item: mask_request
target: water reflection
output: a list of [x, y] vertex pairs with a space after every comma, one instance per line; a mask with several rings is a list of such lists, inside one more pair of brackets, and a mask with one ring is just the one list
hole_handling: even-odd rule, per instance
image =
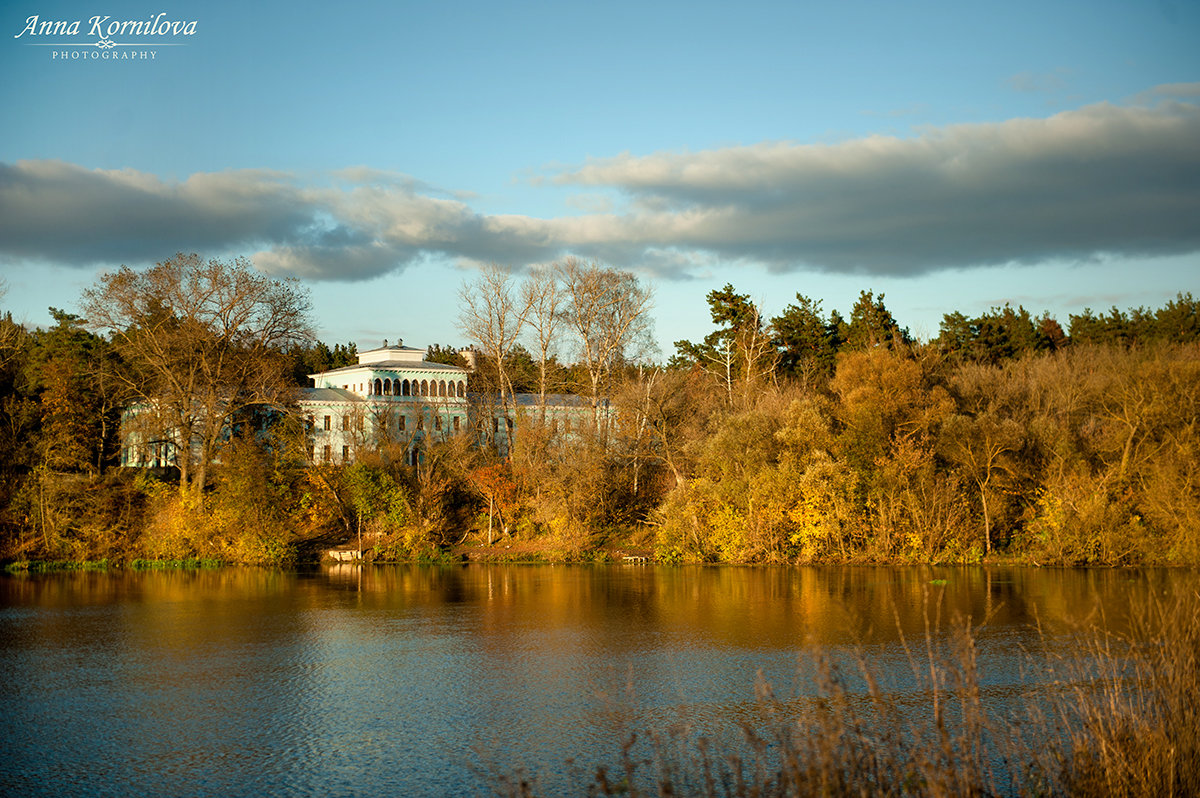
[[551, 786], [569, 757], [591, 762], [616, 751], [621, 728], [686, 718], [714, 727], [755, 716], [754, 681], [759, 671], [783, 696], [811, 694], [811, 664], [797, 653], [807, 645], [841, 658], [863, 655], [902, 704], [920, 713], [924, 699], [912, 677], [909, 650], [945, 638], [958, 615], [976, 625], [983, 686], [997, 702], [1027, 688], [1025, 652], [1069, 652], [1071, 630], [1095, 617], [1121, 629], [1139, 600], [1198, 587], [1194, 572], [982, 568], [710, 568], [503, 566], [357, 568], [343, 565], [303, 575], [251, 569], [188, 572], [21, 575], [0, 578], [0, 697], [7, 709], [0, 726], [9, 754], [0, 760], [0, 793], [161, 795], [340, 794], [448, 794], [481, 790], [472, 762], [546, 762]]

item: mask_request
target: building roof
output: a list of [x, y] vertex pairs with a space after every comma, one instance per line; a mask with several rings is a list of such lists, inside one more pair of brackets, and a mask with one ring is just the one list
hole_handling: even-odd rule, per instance
[[447, 371], [458, 373], [464, 375], [468, 373], [467, 369], [453, 365], [426, 361], [398, 360], [389, 360], [367, 363], [363, 363], [341, 367], [309, 375], [311, 377], [327, 374], [334, 374], [354, 371], [362, 369], [379, 370], [400, 370]]
[[[590, 398], [573, 394], [547, 393], [545, 397], [547, 407], [590, 407]], [[515, 398], [516, 404], [520, 407], [538, 407], [540, 398], [538, 393], [516, 393]], [[606, 404], [607, 400], [602, 398], [599, 403]]]
[[334, 402], [350, 402], [359, 403], [367, 401], [362, 397], [345, 389], [329, 387], [325, 388], [302, 388], [299, 397], [299, 401], [306, 401], [327, 403]]

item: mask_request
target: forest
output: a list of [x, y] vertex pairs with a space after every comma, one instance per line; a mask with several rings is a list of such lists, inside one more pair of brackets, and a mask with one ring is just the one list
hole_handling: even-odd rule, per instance
[[[0, 324], [0, 560], [18, 568], [34, 563], [141, 565], [200, 561], [289, 565], [312, 559], [322, 547], [356, 539], [367, 560], [448, 560], [466, 556], [598, 561], [636, 551], [666, 563], [931, 563], [1016, 562], [1037, 565], [1200, 565], [1200, 304], [1185, 292], [1158, 308], [1080, 310], [1065, 322], [1006, 305], [974, 317], [949, 310], [932, 340], [915, 340], [876, 294], [865, 289], [846, 315], [800, 293], [778, 316], [769, 317], [729, 283], [706, 296], [713, 329], [700, 341], [678, 341], [668, 359], [651, 350], [652, 292], [630, 273], [572, 259], [520, 275], [492, 266], [461, 287], [460, 343], [430, 345], [427, 359], [461, 363], [461, 345], [478, 352], [468, 387], [477, 416], [517, 414], [514, 394], [574, 394], [606, 412], [566, 433], [534, 410], [517, 417], [511, 450], [503, 456], [472, 432], [421, 441], [422, 465], [412, 468], [395, 440], [366, 441], [349, 464], [311, 464], [295, 399], [311, 373], [355, 362], [356, 345], [313, 341], [307, 294], [297, 283], [263, 277], [244, 259], [225, 261], [180, 255], [142, 273], [124, 268], [104, 276], [77, 302], [83, 316], [52, 308], [53, 326], [30, 330], [6, 314]], [[120, 467], [122, 412], [137, 405], [168, 410], [203, 455], [186, 473]], [[269, 427], [251, 421], [264, 406], [272, 410]]]

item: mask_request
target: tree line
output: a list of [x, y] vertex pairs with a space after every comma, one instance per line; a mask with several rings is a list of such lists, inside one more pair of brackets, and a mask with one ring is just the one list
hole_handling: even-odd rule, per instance
[[[616, 546], [651, 550], [665, 562], [968, 562], [997, 557], [1042, 564], [1200, 563], [1200, 452], [1196, 386], [1200, 384], [1200, 306], [1185, 293], [1159, 308], [1072, 314], [1066, 324], [1005, 305], [974, 317], [947, 312], [934, 340], [915, 341], [875, 293], [864, 290], [846, 317], [801, 294], [772, 319], [730, 284], [706, 297], [713, 328], [700, 342], [679, 341], [666, 363], [654, 363], [650, 347], [652, 293], [633, 274], [571, 259], [518, 276], [498, 266], [484, 268], [460, 290], [460, 331], [474, 353], [469, 385], [476, 416], [491, 414], [516, 420], [508, 447], [483, 446], [474, 431], [425, 441], [418, 468], [404, 454], [413, 441], [363, 439], [351, 464], [311, 464], [294, 399], [308, 374], [356, 362], [355, 346], [312, 342], [307, 295], [296, 283], [267, 279], [242, 260], [228, 262], [181, 255], [142, 273], [122, 268], [84, 293], [82, 317], [52, 308], [53, 326], [41, 331], [0, 318], [0, 448], [0, 556], [7, 560], [213, 557], [230, 561], [282, 563], [299, 558], [306, 547], [355, 538], [376, 558], [436, 557], [459, 545], [515, 542], [570, 558], [591, 559]], [[174, 475], [120, 467], [119, 432], [140, 421], [146, 430], [171, 428], [190, 441]], [[573, 428], [551, 411], [560, 393], [577, 396]], [[427, 358], [462, 363], [459, 346], [431, 345]], [[516, 395], [534, 395], [519, 410]]]

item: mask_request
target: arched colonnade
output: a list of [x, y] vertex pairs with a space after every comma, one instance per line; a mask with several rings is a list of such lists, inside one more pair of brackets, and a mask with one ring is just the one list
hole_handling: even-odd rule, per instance
[[465, 398], [466, 388], [465, 380], [429, 380], [377, 378], [371, 384], [370, 394], [376, 396], [400, 396]]

